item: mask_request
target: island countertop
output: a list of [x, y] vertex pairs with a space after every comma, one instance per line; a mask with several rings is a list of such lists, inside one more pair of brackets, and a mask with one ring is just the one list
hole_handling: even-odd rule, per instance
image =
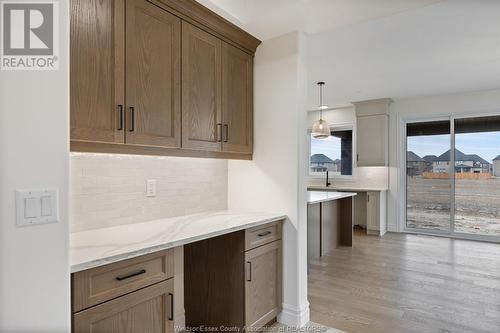
[[221, 235], [276, 221], [283, 220], [287, 216], [283, 214], [234, 212], [225, 210], [221, 211], [209, 212], [156, 220], [152, 221], [78, 232], [70, 234], [70, 268], [72, 273], [162, 250]]
[[353, 197], [357, 195], [356, 193], [346, 192], [321, 191], [308, 191], [308, 204], [314, 204], [322, 202], [331, 201], [345, 198], [349, 197]]

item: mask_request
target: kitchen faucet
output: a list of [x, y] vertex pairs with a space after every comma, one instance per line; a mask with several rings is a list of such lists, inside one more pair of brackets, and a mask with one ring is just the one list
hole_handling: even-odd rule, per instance
[[326, 174], [326, 187], [330, 186], [331, 184], [329, 181], [329, 173], [327, 169]]

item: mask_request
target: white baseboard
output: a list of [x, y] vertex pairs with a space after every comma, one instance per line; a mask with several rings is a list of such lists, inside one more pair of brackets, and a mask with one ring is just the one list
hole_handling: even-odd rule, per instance
[[174, 315], [174, 324], [175, 332], [179, 332], [185, 329], [185, 313], [183, 310], [181, 313], [181, 311], [175, 314]]
[[282, 305], [282, 312], [278, 316], [278, 322], [288, 326], [295, 327], [302, 327], [306, 325], [310, 320], [310, 314], [309, 305], [308, 301], [305, 305], [300, 308], [298, 307], [285, 304]]

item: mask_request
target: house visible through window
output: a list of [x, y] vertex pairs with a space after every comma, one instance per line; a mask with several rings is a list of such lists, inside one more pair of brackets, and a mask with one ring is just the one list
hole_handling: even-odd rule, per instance
[[311, 154], [310, 159], [310, 174], [315, 175], [313, 174], [323, 173], [327, 171], [332, 175], [352, 175], [352, 164], [353, 149], [352, 130], [339, 130], [337, 131], [332, 131], [330, 137], [325, 139], [316, 139], [311, 136], [310, 149]]

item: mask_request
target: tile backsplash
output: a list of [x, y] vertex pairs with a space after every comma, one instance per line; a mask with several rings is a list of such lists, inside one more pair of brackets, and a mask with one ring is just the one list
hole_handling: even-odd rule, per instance
[[[74, 232], [140, 222], [213, 210], [227, 209], [227, 160], [189, 158], [101, 154], [79, 153], [70, 153], [70, 172], [70, 229]], [[149, 178], [157, 181], [157, 197], [146, 197], [146, 182]]]
[[[354, 174], [352, 177], [338, 178], [332, 177], [330, 181], [333, 187], [351, 186], [356, 187], [379, 188], [388, 188], [389, 181], [388, 178], [389, 172], [387, 167], [358, 167], [354, 169]], [[325, 175], [320, 177], [310, 178], [308, 182], [309, 186], [317, 185], [321, 185], [325, 183]]]

